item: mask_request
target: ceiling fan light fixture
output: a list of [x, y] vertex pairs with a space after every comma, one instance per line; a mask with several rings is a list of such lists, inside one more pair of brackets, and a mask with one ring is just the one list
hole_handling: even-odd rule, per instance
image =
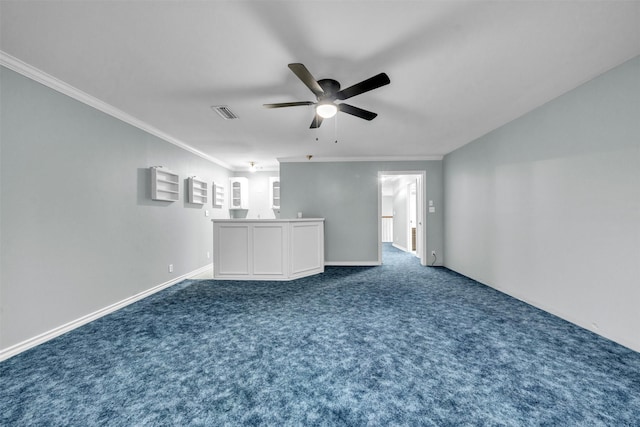
[[329, 118], [333, 117], [337, 113], [338, 109], [336, 105], [332, 103], [319, 103], [316, 108], [316, 112], [320, 117], [325, 118]]

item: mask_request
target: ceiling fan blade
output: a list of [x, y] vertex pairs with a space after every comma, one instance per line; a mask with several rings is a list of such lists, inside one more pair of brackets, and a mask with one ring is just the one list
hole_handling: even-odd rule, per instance
[[299, 63], [288, 64], [288, 66], [295, 75], [318, 97], [324, 95], [324, 91], [317, 81], [303, 64]]
[[337, 105], [340, 112], [341, 111], [369, 121], [373, 120], [377, 115], [377, 114], [348, 104], [342, 103]]
[[354, 85], [340, 91], [335, 94], [335, 99], [344, 100], [391, 83], [389, 78], [386, 73], [381, 73]]
[[301, 106], [306, 106], [313, 105], [316, 103], [309, 101], [301, 101], [299, 102], [289, 102], [281, 103], [263, 104], [263, 107], [268, 108], [280, 108], [284, 107]]
[[323, 119], [322, 117], [316, 114], [311, 124], [310, 129], [319, 128], [322, 123]]

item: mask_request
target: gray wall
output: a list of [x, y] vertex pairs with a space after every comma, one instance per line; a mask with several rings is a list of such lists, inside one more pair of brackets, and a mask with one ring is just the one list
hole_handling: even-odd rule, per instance
[[299, 210], [306, 217], [325, 217], [325, 249], [326, 261], [330, 263], [369, 263], [378, 262], [378, 171], [417, 171], [426, 170], [425, 195], [427, 200], [434, 200], [437, 212], [427, 215], [427, 226], [425, 230], [428, 252], [435, 249], [439, 255], [443, 253], [442, 176], [442, 161], [394, 161], [390, 162], [317, 162], [281, 163], [280, 170], [282, 203], [281, 208], [282, 218], [293, 218]]
[[[0, 66], [1, 104], [1, 200], [0, 299], [1, 315], [0, 349], [4, 349], [211, 263], [205, 254], [212, 251], [212, 217], [228, 217], [228, 211], [186, 203], [185, 180], [190, 175], [227, 182], [230, 173], [225, 169]], [[181, 200], [171, 203], [150, 200], [150, 177], [148, 166], [162, 165], [180, 174]], [[174, 264], [174, 273], [168, 273], [169, 263]]]
[[632, 348], [640, 352], [640, 59], [638, 57], [593, 80], [445, 157], [445, 260], [448, 267]]

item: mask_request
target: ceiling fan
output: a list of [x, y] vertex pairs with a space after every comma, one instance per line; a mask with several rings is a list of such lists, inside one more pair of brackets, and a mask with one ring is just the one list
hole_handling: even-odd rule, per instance
[[391, 83], [386, 73], [381, 73], [345, 89], [340, 90], [340, 83], [332, 79], [326, 79], [316, 80], [305, 66], [300, 63], [287, 64], [291, 70], [311, 91], [317, 97], [317, 102], [308, 101], [288, 102], [283, 103], [263, 104], [265, 108], [277, 108], [297, 106], [306, 106], [315, 105], [316, 113], [310, 127], [312, 129], [320, 127], [324, 118], [328, 118], [332, 117], [339, 111], [367, 120], [373, 120], [378, 114], [344, 103], [336, 103], [337, 100], [345, 100], [355, 96]]

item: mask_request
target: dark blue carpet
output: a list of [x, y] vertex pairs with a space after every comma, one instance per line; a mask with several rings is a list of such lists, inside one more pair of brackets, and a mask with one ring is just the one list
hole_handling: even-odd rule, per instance
[[325, 274], [292, 282], [240, 282], [186, 281], [1, 363], [0, 422], [3, 426], [40, 425], [350, 425], [479, 425], [640, 426], [640, 354], [616, 344], [445, 269], [420, 267], [417, 259], [385, 246], [385, 266], [368, 268], [328, 267]]

